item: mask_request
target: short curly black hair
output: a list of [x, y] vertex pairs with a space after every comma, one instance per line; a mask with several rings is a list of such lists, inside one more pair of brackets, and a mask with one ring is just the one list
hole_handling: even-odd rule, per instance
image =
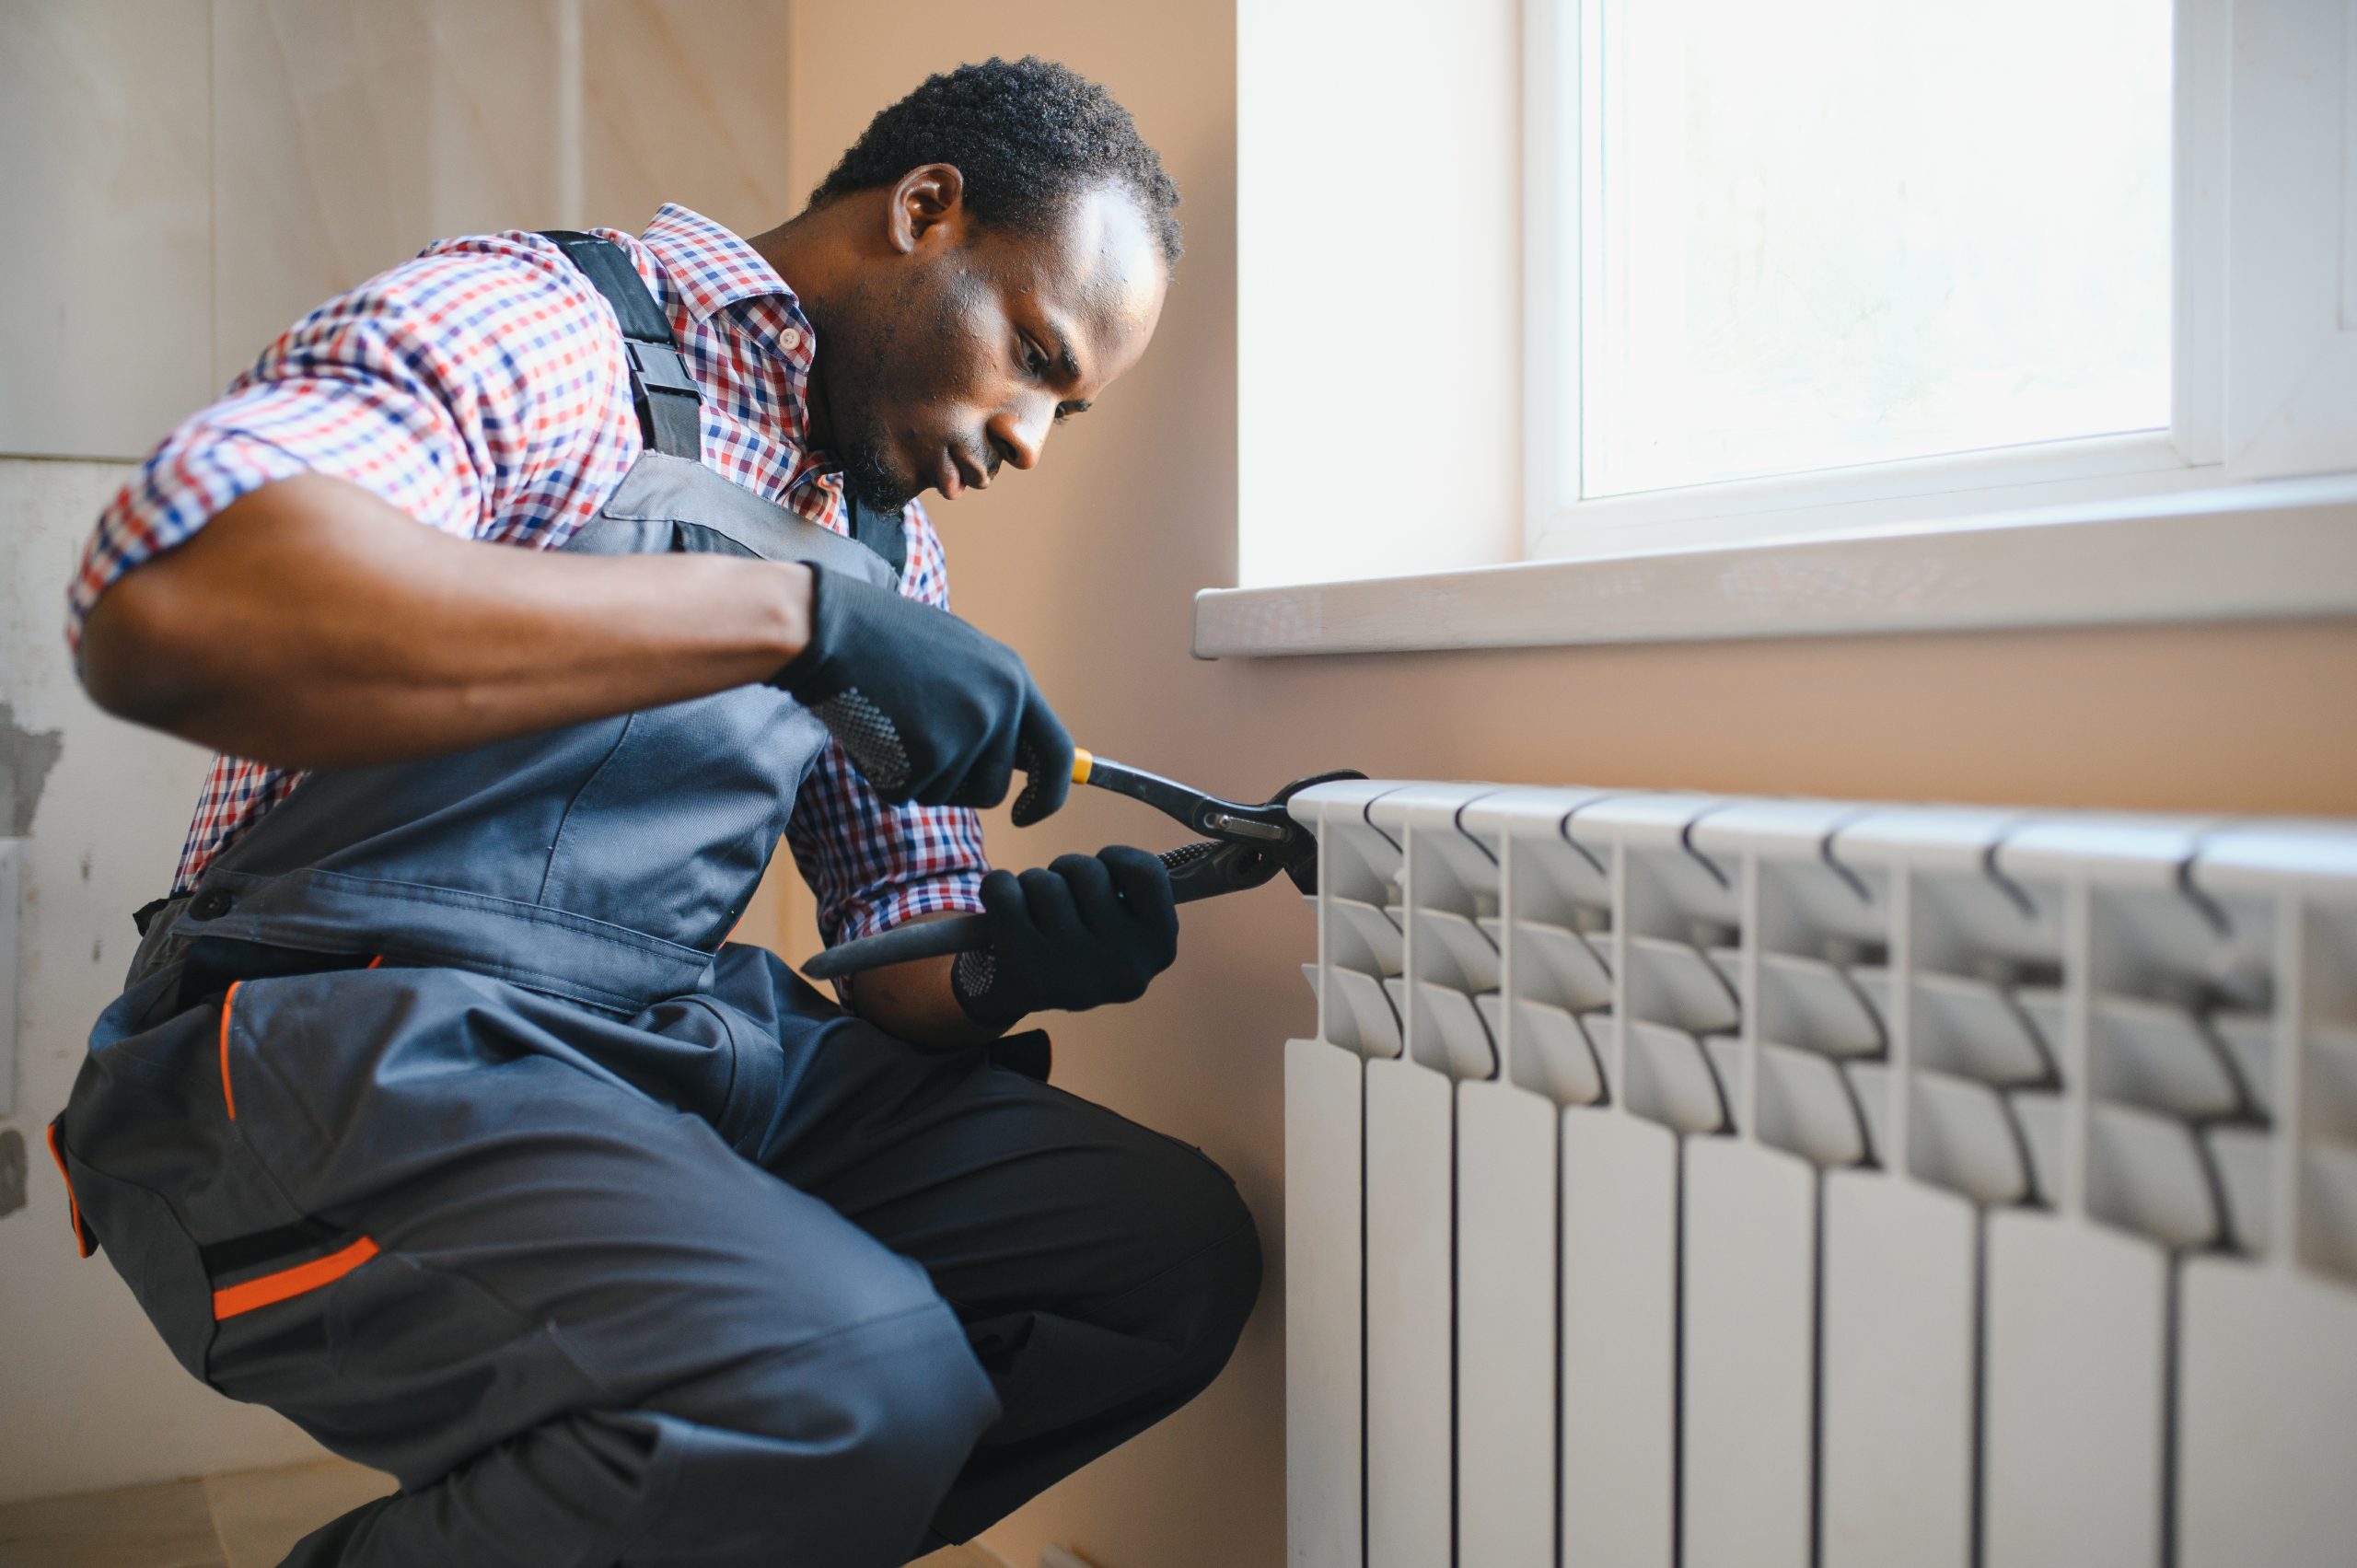
[[810, 197], [814, 208], [853, 192], [891, 185], [914, 168], [936, 162], [957, 166], [964, 179], [964, 199], [982, 223], [1034, 232], [1086, 188], [1116, 183], [1131, 194], [1155, 231], [1166, 262], [1174, 264], [1183, 250], [1175, 210], [1180, 196], [1155, 151], [1139, 135], [1130, 113], [1104, 89], [1061, 64], [1028, 55], [1011, 63], [997, 57], [931, 76], [905, 98], [879, 111]]

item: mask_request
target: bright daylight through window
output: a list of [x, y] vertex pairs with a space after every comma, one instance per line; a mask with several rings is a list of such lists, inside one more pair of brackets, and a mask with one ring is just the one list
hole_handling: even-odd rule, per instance
[[1579, 215], [1578, 301], [1576, 429], [1559, 436], [1558, 495], [1581, 499], [2167, 427], [2170, 422], [2171, 13], [2154, 0], [1588, 0], [1582, 65], [1581, 156], [1557, 165]]
[[[1258, 0], [1239, 12], [1239, 584], [1199, 598], [1195, 646], [1209, 656], [2329, 615], [2357, 604], [2348, 557], [2357, 507], [2357, 0], [1510, 0], [1413, 39], [1369, 29], [1357, 54], [1305, 75], [1293, 64], [1324, 47], [1318, 0]], [[1392, 226], [1376, 259], [1336, 267], [1298, 208], [1304, 178], [1346, 158], [1417, 194], [1419, 221]], [[1341, 486], [1304, 452], [1345, 455]], [[1426, 113], [1399, 112], [1408, 84]]]

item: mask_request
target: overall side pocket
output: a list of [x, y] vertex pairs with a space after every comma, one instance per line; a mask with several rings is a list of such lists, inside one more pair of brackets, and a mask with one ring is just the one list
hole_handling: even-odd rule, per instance
[[213, 1307], [213, 1290], [199, 1249], [167, 1200], [151, 1191], [117, 1179], [83, 1163], [68, 1144], [59, 1144], [80, 1214], [174, 1355], [192, 1375], [209, 1382], [208, 1363], [216, 1327]]

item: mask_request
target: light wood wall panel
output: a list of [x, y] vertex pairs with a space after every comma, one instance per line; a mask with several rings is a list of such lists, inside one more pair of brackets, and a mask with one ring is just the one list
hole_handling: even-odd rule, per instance
[[206, 0], [0, 0], [0, 209], [9, 220], [0, 245], [0, 453], [98, 457], [143, 449], [179, 412], [201, 400], [211, 379], [211, 229]]
[[664, 201], [677, 201], [749, 234], [782, 222], [797, 205], [786, 152], [786, 0], [0, 0], [0, 206], [15, 219], [0, 273], [0, 454], [136, 458], [247, 366], [271, 340], [312, 307], [452, 234], [597, 224], [636, 231]]

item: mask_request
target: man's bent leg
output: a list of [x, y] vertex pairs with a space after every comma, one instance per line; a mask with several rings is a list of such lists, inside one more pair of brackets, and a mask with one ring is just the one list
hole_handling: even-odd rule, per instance
[[[1202, 1391], [1225, 1363], [1257, 1297], [1262, 1264], [1251, 1216], [1225, 1172], [1196, 1150], [989, 1060], [985, 1052], [925, 1053], [853, 1018], [826, 1030], [756, 1156], [787, 1182], [823, 1200], [892, 1249], [922, 1263], [960, 1318], [1003, 1406], [935, 1517], [936, 1541], [966, 1539], [1051, 1484], [1149, 1426]], [[771, 959], [763, 996], [742, 966], [724, 966], [730, 999], [792, 1036], [793, 1016], [828, 1005]]]
[[[599, 1063], [687, 1051], [679, 1081], [695, 1079], [693, 1052], [727, 1041], [667, 1039], [451, 971], [379, 971], [250, 981], [217, 1010], [202, 1007], [94, 1056], [64, 1129], [87, 1185], [101, 1190], [100, 1237], [159, 1321], [185, 1318], [189, 1260], [215, 1271], [207, 1325], [174, 1346], [223, 1392], [280, 1409], [337, 1451], [400, 1476], [405, 1492], [320, 1531], [292, 1560], [302, 1564], [770, 1563], [883, 1568], [907, 1556], [997, 1405], [957, 1321], [912, 1264], [731, 1152], [702, 1117], [651, 1099]], [[300, 1237], [296, 1216], [358, 1262], [324, 1281], [260, 1254]], [[140, 1208], [133, 1191], [173, 1191], [176, 1209]], [[166, 1286], [143, 1285], [149, 1258], [163, 1258]]]
[[[912, 1319], [861, 1328], [852, 1342], [830, 1347], [826, 1365], [782, 1379], [740, 1368], [714, 1367], [714, 1377], [728, 1385], [719, 1404], [762, 1404], [758, 1419], [718, 1425], [642, 1410], [586, 1411], [549, 1420], [472, 1458], [434, 1483], [368, 1504], [313, 1533], [286, 1560], [285, 1568], [346, 1568], [350, 1565], [630, 1564], [633, 1568], [769, 1568], [769, 1564], [898, 1566], [915, 1550], [911, 1512], [939, 1493], [972, 1441], [972, 1429], [942, 1410], [942, 1383], [960, 1375], [938, 1357], [961, 1346], [945, 1310], [935, 1305]], [[697, 1390], [675, 1389], [668, 1402], [695, 1404]]]

